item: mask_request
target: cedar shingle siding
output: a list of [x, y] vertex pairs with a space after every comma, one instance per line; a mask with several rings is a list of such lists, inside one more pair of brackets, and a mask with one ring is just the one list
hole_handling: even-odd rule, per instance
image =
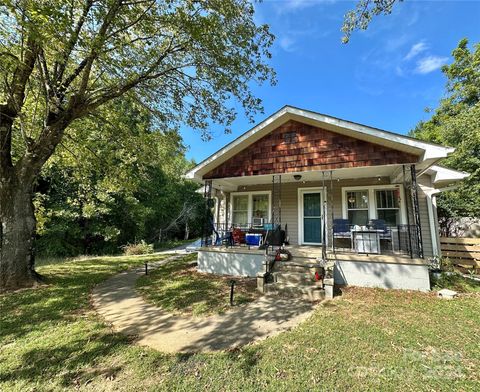
[[202, 177], [206, 179], [260, 175], [315, 170], [330, 170], [344, 168], [393, 164], [414, 163], [418, 160], [417, 156], [329, 131], [291, 120], [286, 123], [243, 150]]

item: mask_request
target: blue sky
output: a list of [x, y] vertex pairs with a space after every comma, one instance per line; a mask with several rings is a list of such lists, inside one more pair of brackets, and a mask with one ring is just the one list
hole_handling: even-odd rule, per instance
[[[392, 14], [375, 18], [366, 32], [355, 32], [347, 46], [341, 43], [341, 27], [344, 14], [355, 6], [355, 2], [334, 0], [268, 0], [256, 6], [256, 21], [270, 25], [272, 33], [276, 36], [271, 64], [277, 72], [278, 83], [275, 87], [253, 85], [252, 89], [263, 101], [265, 112], [256, 116], [257, 123], [287, 104], [396, 132], [405, 134], [421, 120], [429, 117], [424, 108], [435, 108], [444, 91], [445, 79], [440, 69], [442, 65], [451, 61], [451, 53], [461, 38], [467, 37], [471, 43], [480, 42], [480, 1], [419, 1], [407, 0], [396, 5]], [[199, 162], [249, 129], [253, 126], [242, 114], [242, 109], [238, 106], [239, 118], [235, 123], [231, 134], [224, 134], [220, 126], [212, 127], [213, 141], [202, 142], [199, 133], [185, 128], [181, 132], [188, 149], [187, 156]]]

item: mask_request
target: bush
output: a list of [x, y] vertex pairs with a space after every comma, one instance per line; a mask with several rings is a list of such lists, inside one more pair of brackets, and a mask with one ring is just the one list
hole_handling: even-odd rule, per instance
[[153, 253], [154, 249], [153, 244], [148, 244], [143, 240], [139, 242], [140, 243], [129, 244], [122, 246], [123, 251], [125, 255], [140, 255]]
[[442, 257], [440, 261], [441, 269], [442, 271], [447, 272], [454, 272], [455, 270], [455, 266], [453, 260], [447, 257]]

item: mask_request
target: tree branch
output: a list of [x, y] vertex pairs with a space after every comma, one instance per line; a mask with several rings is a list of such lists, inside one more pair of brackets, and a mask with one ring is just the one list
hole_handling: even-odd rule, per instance
[[33, 34], [29, 34], [27, 39], [24, 60], [18, 63], [16, 68], [13, 74], [11, 87], [5, 104], [0, 105], [0, 178], [4, 176], [5, 171], [13, 167], [12, 162], [11, 150], [12, 146], [12, 129], [14, 121], [17, 117], [24, 103], [26, 85], [34, 68], [39, 48], [34, 39]]
[[54, 79], [56, 85], [57, 82], [62, 80], [64, 72], [68, 63], [68, 60], [78, 40], [79, 36], [89, 12], [93, 4], [93, 0], [87, 0], [85, 3], [82, 14], [77, 22], [76, 26], [74, 30], [67, 43], [67, 45], [63, 55], [62, 61], [55, 64], [55, 70]]

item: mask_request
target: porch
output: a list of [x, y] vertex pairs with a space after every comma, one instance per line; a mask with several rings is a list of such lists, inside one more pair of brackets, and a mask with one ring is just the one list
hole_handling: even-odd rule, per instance
[[385, 165], [374, 167], [348, 168], [331, 171], [311, 171], [280, 175], [225, 178], [205, 181], [204, 195], [208, 203], [203, 246], [230, 246], [281, 245], [306, 246], [324, 252], [317, 257], [326, 257], [326, 254], [345, 253], [374, 255], [407, 256], [411, 258], [429, 257], [435, 254], [434, 212], [424, 191], [432, 186], [427, 176], [417, 179], [416, 165]]
[[[290, 174], [206, 180], [204, 189], [207, 206], [205, 233], [199, 255], [199, 269], [208, 272], [224, 274], [254, 276], [258, 273], [272, 273], [275, 281], [269, 287], [308, 290], [308, 297], [318, 298], [322, 285], [315, 281], [315, 273], [320, 267], [320, 261], [335, 261], [334, 284], [421, 290], [429, 290], [428, 267], [424, 257], [433, 255], [432, 221], [435, 217], [429, 215], [428, 201], [423, 188], [431, 186], [426, 176], [418, 180], [415, 165], [384, 165], [374, 167], [346, 168], [328, 171], [297, 172]], [[292, 259], [288, 262], [279, 262], [271, 271], [269, 262], [281, 246], [291, 253]]]

